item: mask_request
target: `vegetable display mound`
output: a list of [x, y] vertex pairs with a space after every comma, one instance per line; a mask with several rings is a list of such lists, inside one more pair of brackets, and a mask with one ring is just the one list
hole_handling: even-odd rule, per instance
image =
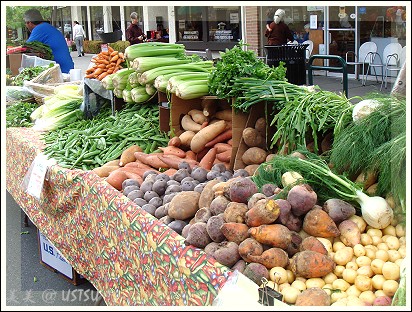
[[33, 41], [29, 42], [24, 42], [23, 47], [27, 48], [26, 53], [36, 53], [38, 57], [39, 57], [46, 60], [54, 60], [54, 56], [50, 46], [39, 41]]
[[30, 118], [31, 113], [39, 106], [35, 103], [31, 103], [22, 101], [21, 102], [17, 102], [10, 106], [6, 108], [6, 128], [11, 127], [29, 127], [33, 126], [33, 122]]
[[29, 67], [23, 68], [21, 72], [13, 78], [11, 84], [9, 85], [16, 86], [23, 86], [23, 82], [25, 81], [29, 81], [38, 76], [39, 74], [53, 66], [55, 65], [50, 63], [49, 67], [43, 66], [39, 66]]
[[270, 67], [260, 60], [252, 50], [243, 50], [242, 47], [244, 44], [241, 42], [232, 48], [220, 53], [222, 57], [217, 62], [213, 71], [209, 76], [208, 85], [209, 83], [209, 93], [218, 97], [219, 98], [228, 98], [241, 96], [242, 92], [233, 89], [233, 80], [240, 77], [253, 77], [261, 79], [266, 79], [285, 80], [286, 72], [283, 61], [277, 68]]

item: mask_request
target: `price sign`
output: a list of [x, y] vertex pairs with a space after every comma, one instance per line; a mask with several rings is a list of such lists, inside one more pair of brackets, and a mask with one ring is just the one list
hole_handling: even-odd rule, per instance
[[40, 196], [42, 189], [45, 176], [47, 171], [48, 163], [46, 156], [44, 154], [40, 154], [38, 155], [37, 155], [33, 162], [32, 167], [33, 165], [32, 170], [28, 184], [27, 189], [27, 193], [38, 198], [40, 198]]

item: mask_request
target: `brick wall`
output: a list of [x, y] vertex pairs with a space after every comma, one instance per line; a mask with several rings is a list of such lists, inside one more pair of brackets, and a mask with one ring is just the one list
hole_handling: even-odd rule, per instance
[[249, 44], [248, 49], [258, 51], [261, 45], [260, 39], [261, 37], [260, 15], [260, 7], [256, 6], [245, 6], [246, 33], [244, 35], [245, 43]]

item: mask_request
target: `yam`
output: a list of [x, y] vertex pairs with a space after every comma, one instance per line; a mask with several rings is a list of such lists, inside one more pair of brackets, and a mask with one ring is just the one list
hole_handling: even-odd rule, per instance
[[182, 117], [181, 124], [182, 128], [186, 131], [192, 131], [196, 133], [197, 132], [200, 130], [201, 130], [202, 125], [194, 121], [190, 115], [187, 114]]
[[295, 276], [307, 278], [323, 277], [330, 273], [334, 271], [336, 264], [333, 259], [326, 255], [314, 251], [308, 250], [297, 252], [290, 260], [290, 267]]
[[273, 247], [277, 247], [286, 250], [289, 244], [291, 243], [292, 237], [290, 230], [286, 226], [279, 224], [271, 224], [267, 225], [263, 225], [256, 227], [252, 227], [248, 230], [251, 237], [252, 237], [262, 244], [264, 244]]
[[226, 126], [226, 122], [223, 120], [218, 121], [218, 122], [211, 124], [200, 130], [194, 135], [191, 141], [190, 148], [193, 152], [197, 153], [204, 149], [206, 144], [210, 141], [216, 137], [225, 130]]
[[249, 228], [246, 224], [242, 223], [232, 222], [227, 222], [222, 225], [220, 229], [223, 234], [228, 241], [232, 241], [239, 245], [247, 238], [249, 237], [249, 233], [248, 232]]
[[192, 120], [199, 124], [203, 124], [203, 123], [208, 121], [208, 117], [204, 115], [202, 111], [197, 109], [192, 109], [186, 114], [192, 117], [190, 118], [194, 119]]
[[142, 148], [140, 146], [136, 145], [132, 145], [124, 150], [121, 155], [120, 158], [119, 162], [119, 166], [123, 166], [128, 163], [136, 160], [135, 154], [133, 153], [138, 152], [143, 152]]
[[289, 260], [288, 255], [283, 249], [279, 248], [270, 248], [266, 250], [260, 255], [249, 255], [248, 258], [254, 262], [260, 263], [264, 265], [267, 269], [270, 269], [274, 267], [281, 267], [285, 268], [289, 263]]
[[195, 132], [190, 130], [188, 130], [183, 132], [179, 135], [180, 143], [180, 147], [185, 148], [190, 148], [190, 144], [192, 139], [195, 134]]
[[122, 190], [122, 184], [124, 180], [128, 179], [128, 177], [124, 171], [119, 171], [120, 168], [111, 172], [107, 178], [104, 180], [108, 183], [115, 188], [120, 191]]
[[121, 167], [118, 165], [105, 165], [103, 166], [94, 168], [92, 171], [100, 177], [105, 178], [103, 177], [108, 177], [111, 172]]
[[243, 203], [233, 202], [229, 202], [226, 208], [223, 213], [225, 222], [230, 222], [245, 223], [245, 215], [248, 210], [247, 205]]
[[246, 212], [245, 217], [245, 223], [250, 227], [256, 227], [265, 224], [270, 224], [274, 222], [278, 217], [280, 213], [280, 208], [276, 201], [272, 199], [264, 199], [266, 200], [261, 200], [256, 203], [253, 207]]
[[232, 119], [232, 109], [224, 109], [226, 110], [221, 110], [216, 112], [214, 115], [215, 118], [221, 119], [227, 121], [231, 121]]
[[298, 294], [295, 304], [295, 306], [330, 306], [331, 304], [331, 299], [329, 295], [326, 291], [321, 288], [317, 287], [314, 287], [303, 290], [300, 294]]
[[303, 230], [310, 235], [318, 237], [322, 237], [326, 238], [333, 237], [337, 237], [340, 235], [340, 231], [334, 222], [326, 212], [320, 208], [314, 208], [307, 213], [304, 218], [303, 223]]
[[258, 242], [258, 241], [251, 237], [250, 237], [248, 238], [247, 238], [239, 244], [239, 246], [238, 250], [240, 255], [244, 261], [249, 262], [253, 262], [249, 256], [252, 255], [258, 256], [262, 254], [263, 252], [263, 248], [262, 244]]

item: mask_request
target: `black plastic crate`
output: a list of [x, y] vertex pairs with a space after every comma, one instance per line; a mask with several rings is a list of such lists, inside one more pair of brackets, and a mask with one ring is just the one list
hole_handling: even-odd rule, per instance
[[283, 61], [287, 70], [286, 73], [286, 77], [290, 83], [301, 85], [306, 84], [306, 49], [308, 46], [308, 44], [288, 44], [284, 45], [268, 45], [264, 46], [266, 51], [267, 59], [267, 66], [277, 67], [281, 61]]

